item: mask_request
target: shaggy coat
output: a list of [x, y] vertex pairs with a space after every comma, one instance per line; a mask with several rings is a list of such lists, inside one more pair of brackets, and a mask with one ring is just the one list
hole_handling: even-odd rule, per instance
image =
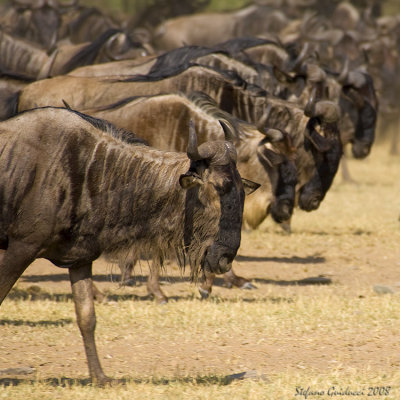
[[224, 141], [208, 142], [198, 146], [194, 128], [189, 129], [190, 138], [186, 154], [156, 150], [140, 143], [127, 143], [118, 138], [127, 134], [105, 122], [70, 110], [48, 107], [25, 112], [0, 124], [0, 173], [3, 178], [0, 187], [0, 304], [27, 267], [37, 258], [46, 258], [57, 266], [68, 267], [77, 314], [77, 320], [83, 337], [91, 378], [102, 385], [108, 381], [102, 370], [98, 357], [94, 338], [95, 320], [91, 274], [92, 262], [101, 255], [125, 260], [145, 253], [161, 264], [165, 257], [176, 256], [182, 265], [187, 260], [195, 277], [200, 268], [219, 273], [225, 272], [239, 249], [244, 197], [243, 185], [236, 168], [236, 152], [232, 143]]
[[[189, 158], [183, 153], [163, 152], [137, 143], [133, 146], [115, 138], [109, 132], [119, 136], [125, 132], [105, 123], [100, 128], [93, 123], [98, 119], [83, 118], [81, 114], [65, 109], [45, 108], [23, 113], [0, 124], [2, 187], [1, 185], [0, 246], [5, 250], [14, 238], [23, 239], [27, 238], [37, 246], [35, 257], [45, 257], [57, 265], [71, 267], [84, 261], [97, 259], [101, 254], [110, 255], [131, 251], [133, 242], [138, 253], [153, 254], [155, 259], [163, 258], [165, 254], [186, 254], [191, 265], [195, 270], [199, 268], [206, 250], [215, 240], [218, 234], [221, 211], [218, 191], [222, 191], [226, 185], [236, 187], [239, 195], [243, 189], [238, 175], [227, 151], [221, 143], [216, 156], [204, 172], [212, 183], [185, 191], [180, 186], [179, 180], [191, 167]], [[237, 215], [242, 216], [240, 202], [245, 199], [240, 194], [237, 206]]]
[[342, 152], [338, 129], [339, 111], [338, 106], [331, 102], [316, 102], [314, 98], [307, 107], [308, 113], [299, 105], [273, 96], [258, 86], [250, 84], [233, 71], [219, 71], [209, 67], [189, 64], [154, 72], [146, 76], [95, 78], [64, 76], [32, 83], [22, 90], [19, 98], [18, 109], [23, 110], [38, 106], [50, 104], [56, 106], [62, 105], [63, 98], [72, 108], [81, 110], [99, 107], [114, 103], [134, 94], [138, 96], [182, 92], [202, 91], [211, 97], [221, 109], [257, 126], [262, 131], [271, 128], [287, 132], [291, 137], [297, 150], [296, 164], [299, 172], [298, 190], [300, 207], [308, 211], [318, 208], [332, 182], [337, 170]]
[[[270, 210], [274, 219], [279, 222], [290, 218], [294, 203], [294, 189], [297, 182], [297, 173], [294, 163], [290, 160], [294, 155], [290, 137], [275, 130], [274, 138], [268, 131], [263, 133], [252, 124], [243, 121], [220, 109], [210, 97], [200, 92], [194, 92], [188, 95], [181, 93], [129, 98], [106, 107], [83, 110], [86, 114], [105, 119], [122, 128], [130, 130], [153, 146], [164, 150], [183, 151], [187, 145], [187, 136], [183, 134], [185, 128], [192, 119], [196, 127], [199, 143], [223, 138], [223, 131], [219, 121], [223, 121], [229, 127], [238, 153], [237, 165], [241, 176], [261, 184], [261, 188], [250, 197], [246, 198], [244, 213], [244, 227], [255, 229], [265, 218]], [[282, 194], [288, 208], [282, 216], [275, 206], [271, 207], [272, 203], [282, 201]], [[287, 174], [282, 174], [282, 170], [288, 170]]]

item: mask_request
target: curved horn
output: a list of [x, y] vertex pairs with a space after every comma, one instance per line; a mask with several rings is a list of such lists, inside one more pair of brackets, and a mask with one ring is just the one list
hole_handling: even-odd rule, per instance
[[343, 87], [343, 93], [355, 104], [358, 109], [361, 109], [363, 106], [364, 108], [365, 101], [363, 97], [358, 91], [353, 88], [349, 87], [345, 87], [344, 89]]
[[316, 12], [311, 12], [313, 13], [307, 13], [303, 18], [300, 24], [300, 31], [302, 35], [302, 36], [307, 38], [309, 33], [312, 31], [318, 17]]
[[190, 160], [196, 161], [201, 159], [203, 158], [200, 154], [198, 148], [197, 134], [196, 133], [193, 120], [190, 120], [189, 129], [189, 137], [187, 149], [187, 154]]
[[311, 117], [313, 115], [314, 111], [315, 104], [317, 99], [316, 100], [317, 94], [317, 87], [318, 86], [314, 85], [310, 95], [310, 97], [305, 107], [304, 112], [307, 117]]
[[265, 125], [268, 119], [270, 112], [272, 108], [272, 104], [270, 103], [269, 103], [266, 109], [259, 120], [258, 119], [256, 126], [259, 131], [264, 132], [266, 131]]
[[333, 123], [338, 121], [340, 117], [340, 110], [338, 105], [331, 101], [324, 100], [320, 101], [319, 101], [315, 104], [313, 116], [321, 118], [324, 121], [328, 123]]
[[224, 121], [220, 120], [219, 121], [219, 122], [224, 132], [225, 140], [228, 141], [232, 142], [233, 140], [233, 135], [231, 130], [227, 124]]
[[300, 53], [291, 65], [290, 68], [291, 71], [296, 70], [302, 63], [306, 57], [310, 46], [309, 42], [304, 43], [304, 44]]
[[342, 84], [343, 84], [346, 82], [349, 72], [349, 61], [348, 57], [346, 57], [344, 63], [343, 68], [338, 77], [337, 76], [337, 81]]
[[115, 61], [119, 61], [123, 59], [124, 59], [123, 55], [118, 56], [113, 54], [112, 55], [111, 47], [113, 43], [117, 40], [117, 35], [121, 34], [119, 33], [121, 32], [117, 32], [108, 39], [104, 46], [104, 53], [110, 60]]
[[347, 83], [351, 85], [358, 89], [362, 88], [366, 83], [366, 78], [364, 74], [360, 71], [356, 70], [355, 71], [351, 71], [348, 75]]
[[53, 66], [57, 56], [59, 52], [59, 48], [53, 51], [53, 53], [49, 56], [48, 56], [47, 60], [43, 65], [38, 74], [36, 78], [38, 80], [50, 77]]
[[273, 143], [277, 142], [282, 141], [285, 137], [284, 133], [279, 129], [273, 128], [266, 128], [264, 132], [263, 133], [269, 141]]

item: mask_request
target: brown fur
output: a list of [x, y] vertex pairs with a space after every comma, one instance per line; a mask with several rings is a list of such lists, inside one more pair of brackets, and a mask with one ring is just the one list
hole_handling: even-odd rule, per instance
[[[47, 258], [57, 264], [68, 265], [78, 262], [82, 259], [95, 259], [102, 253], [114, 256], [121, 253], [123, 257], [132, 252], [132, 242], [136, 254], [153, 254], [155, 259], [189, 251], [189, 260], [194, 269], [199, 268], [205, 249], [215, 237], [217, 227], [212, 221], [218, 220], [218, 198], [207, 185], [198, 192], [199, 200], [207, 208], [203, 215], [193, 213], [193, 225], [198, 233], [198, 240], [184, 250], [185, 222], [182, 210], [187, 193], [179, 188], [178, 177], [189, 168], [189, 161], [184, 154], [162, 152], [142, 145], [129, 146], [111, 137], [107, 132], [103, 133], [77, 115], [67, 110], [48, 108], [22, 114], [1, 124], [1, 128], [3, 184], [1, 188], [2, 202], [0, 225], [0, 243], [4, 249], [13, 237], [34, 239], [38, 247], [36, 256]], [[17, 133], [21, 124], [29, 128]], [[212, 174], [206, 180], [215, 181], [216, 177]], [[149, 191], [143, 188], [158, 188]]]
[[113, 258], [117, 255], [124, 260], [138, 257], [144, 252], [158, 263], [162, 263], [165, 257], [177, 256], [182, 265], [187, 258], [195, 278], [201, 266], [216, 272], [225, 271], [239, 247], [244, 195], [243, 186], [235, 165], [236, 155], [232, 144], [224, 141], [203, 144], [198, 147], [193, 129], [189, 130], [191, 138], [188, 148], [188, 154], [159, 151], [141, 144], [130, 144], [115, 138], [111, 125], [69, 110], [48, 107], [25, 112], [0, 124], [0, 168], [2, 179], [0, 186], [0, 304], [19, 277], [33, 260], [40, 257], [46, 258], [58, 266], [68, 267], [78, 323], [83, 339], [90, 375], [93, 381], [101, 385], [111, 381], [103, 372], [97, 353], [94, 335], [96, 321], [93, 301], [92, 262], [102, 254]]
[[[19, 111], [41, 105], [61, 105], [64, 98], [74, 109], [88, 109], [100, 107], [117, 102], [132, 94], [136, 96], [151, 95], [181, 91], [189, 93], [195, 90], [207, 93], [217, 104], [221, 109], [232, 114], [237, 117], [257, 125], [265, 113], [270, 110], [261, 130], [266, 127], [283, 130], [289, 134], [297, 150], [296, 164], [299, 171], [299, 187], [316, 175], [316, 161], [310, 147], [305, 146], [309, 117], [305, 115], [304, 109], [297, 104], [274, 97], [259, 87], [248, 83], [235, 73], [226, 74], [206, 66], [189, 66], [173, 72], [160, 71], [158, 75], [126, 77], [102, 78], [89, 78], [65, 76], [33, 83], [22, 90], [19, 103]], [[319, 128], [323, 137], [325, 125], [321, 124]], [[179, 114], [172, 114], [171, 120], [179, 119]]]
[[[271, 144], [266, 142], [266, 136], [253, 125], [240, 120], [218, 108], [212, 100], [203, 94], [199, 93], [193, 93], [188, 96], [181, 94], [169, 94], [144, 97], [139, 97], [120, 105], [83, 110], [88, 114], [105, 119], [119, 126], [132, 131], [155, 147], [165, 150], [183, 151], [187, 145], [187, 136], [183, 134], [184, 129], [190, 119], [194, 121], [198, 135], [199, 143], [222, 138], [223, 134], [219, 121], [223, 121], [230, 127], [238, 154], [238, 169], [241, 176], [263, 185], [259, 190], [245, 201], [244, 221], [246, 226], [254, 229], [267, 217], [267, 210], [274, 197], [275, 178], [271, 183], [271, 175], [278, 173], [272, 170], [275, 168], [268, 165], [257, 156], [259, 147], [266, 146], [275, 152], [284, 154], [284, 150], [280, 144]], [[257, 214], [256, 220], [253, 214]]]

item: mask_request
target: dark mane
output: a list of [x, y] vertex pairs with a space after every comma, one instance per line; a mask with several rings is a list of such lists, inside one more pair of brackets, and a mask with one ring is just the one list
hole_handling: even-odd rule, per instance
[[193, 68], [202, 68], [202, 69], [214, 72], [220, 75], [225, 79], [229, 81], [232, 85], [244, 88], [245, 89], [250, 85], [240, 76], [238, 72], [231, 70], [218, 69], [213, 67], [190, 62], [187, 63], [167, 68], [144, 75], [139, 74], [137, 75], [131, 76], [125, 79], [116, 79], [115, 82], [153, 82], [158, 81], [172, 77], [176, 76]]
[[[54, 107], [52, 106], [38, 107], [34, 109], [63, 109], [75, 114], [89, 123], [96, 128], [126, 143], [138, 145], [144, 145], [148, 146], [148, 143], [144, 140], [138, 137], [136, 137], [134, 133], [128, 130], [121, 128], [116, 127], [115, 125], [108, 121], [88, 115], [72, 109], [65, 103], [67, 107]], [[18, 114], [24, 114], [24, 113], [33, 110], [25, 110]]]
[[117, 109], [124, 106], [129, 103], [137, 99], [142, 98], [151, 97], [151, 95], [147, 96], [130, 96], [119, 100], [114, 103], [108, 104], [103, 106], [97, 107], [93, 110], [98, 111], [102, 111], [114, 109]]
[[190, 46], [184, 46], [167, 52], [157, 57], [155, 64], [152, 67], [149, 72], [149, 74], [157, 73], [157, 71], [188, 63], [189, 62], [198, 58], [216, 52], [226, 54], [229, 54], [225, 51], [220, 50], [216, 51], [215, 49], [199, 46], [192, 45]]
[[93, 64], [100, 50], [105, 43], [114, 35], [123, 32], [118, 29], [110, 28], [102, 34], [96, 39], [84, 47], [76, 54], [61, 67], [60, 74], [64, 74], [76, 68], [84, 65]]
[[106, 133], [110, 134], [110, 135], [127, 143], [132, 144], [149, 145], [146, 141], [140, 138], [136, 137], [134, 133], [128, 130], [121, 128], [116, 127], [115, 125], [106, 120], [94, 117], [88, 115], [75, 110], [69, 109], [69, 110], [88, 122], [96, 128]]
[[134, 75], [124, 79], [116, 79], [115, 82], [152, 82], [161, 80], [178, 75], [188, 69], [194, 66], [200, 66], [197, 64], [189, 62], [181, 64], [169, 66], [161, 70], [153, 71], [153, 73], [144, 74], [140, 74]]
[[24, 82], [25, 83], [31, 83], [33, 82], [37, 79], [33, 77], [32, 76], [15, 71], [9, 70], [0, 65], [0, 78], [10, 78], [17, 79]]

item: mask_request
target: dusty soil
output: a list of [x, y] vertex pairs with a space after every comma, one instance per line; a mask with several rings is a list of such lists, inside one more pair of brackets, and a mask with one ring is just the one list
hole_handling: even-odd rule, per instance
[[[258, 231], [243, 233], [241, 249], [234, 265], [236, 273], [249, 278], [257, 288], [251, 291], [224, 287], [220, 276], [216, 281], [211, 302], [257, 304], [268, 312], [268, 307], [282, 304], [286, 311], [292, 302], [299, 298], [305, 301], [322, 301], [328, 297], [332, 305], [336, 299], [349, 298], [349, 304], [360, 302], [360, 314], [363, 302], [384, 297], [398, 301], [400, 280], [400, 224], [398, 217], [400, 213], [398, 173], [400, 169], [400, 158], [387, 156], [386, 149], [381, 149], [362, 162], [350, 161], [350, 169], [357, 184], [344, 184], [339, 174], [323, 205], [318, 211], [309, 214], [296, 211], [292, 224], [292, 235], [285, 234], [270, 221], [266, 221]], [[382, 372], [400, 368], [400, 356], [395, 325], [374, 335], [355, 324], [351, 330], [329, 329], [339, 325], [330, 321], [321, 321], [321, 331], [311, 331], [308, 335], [288, 333], [283, 330], [277, 338], [263, 337], [243, 326], [233, 330], [222, 339], [213, 333], [206, 341], [202, 335], [181, 339], [158, 333], [143, 337], [133, 326], [115, 327], [115, 338], [101, 339], [101, 321], [96, 332], [103, 365], [109, 375], [168, 376], [184, 371], [194, 374], [221, 373], [254, 370], [283, 372], [289, 369], [311, 369], [322, 372], [335, 366], [358, 369], [373, 368]], [[87, 377], [87, 368], [80, 336], [74, 320], [61, 323], [57, 334], [64, 335], [61, 346], [50, 343], [47, 337], [31, 336], [29, 324], [2, 320], [0, 315], [1, 342], [0, 347], [0, 369], [22, 366], [34, 366], [40, 373], [40, 377], [68, 376]], [[100, 260], [94, 264], [95, 281], [99, 288], [108, 294], [108, 304], [118, 312], [118, 299], [134, 304], [133, 309], [149, 302], [146, 291], [147, 268], [145, 264], [136, 270], [134, 285], [120, 288], [117, 283], [119, 272], [116, 267]], [[38, 260], [25, 271], [16, 288], [25, 289], [38, 285], [42, 291], [53, 295], [52, 300], [57, 300], [57, 296], [71, 294], [67, 271], [53, 266], [45, 260]], [[171, 303], [193, 301], [194, 307], [201, 302], [195, 285], [188, 282], [187, 274], [182, 275], [176, 266], [169, 265], [161, 286], [171, 301], [167, 306], [157, 306], [167, 311]], [[22, 344], [14, 339], [26, 331], [26, 341]], [[394, 293], [378, 294], [377, 284]]]

